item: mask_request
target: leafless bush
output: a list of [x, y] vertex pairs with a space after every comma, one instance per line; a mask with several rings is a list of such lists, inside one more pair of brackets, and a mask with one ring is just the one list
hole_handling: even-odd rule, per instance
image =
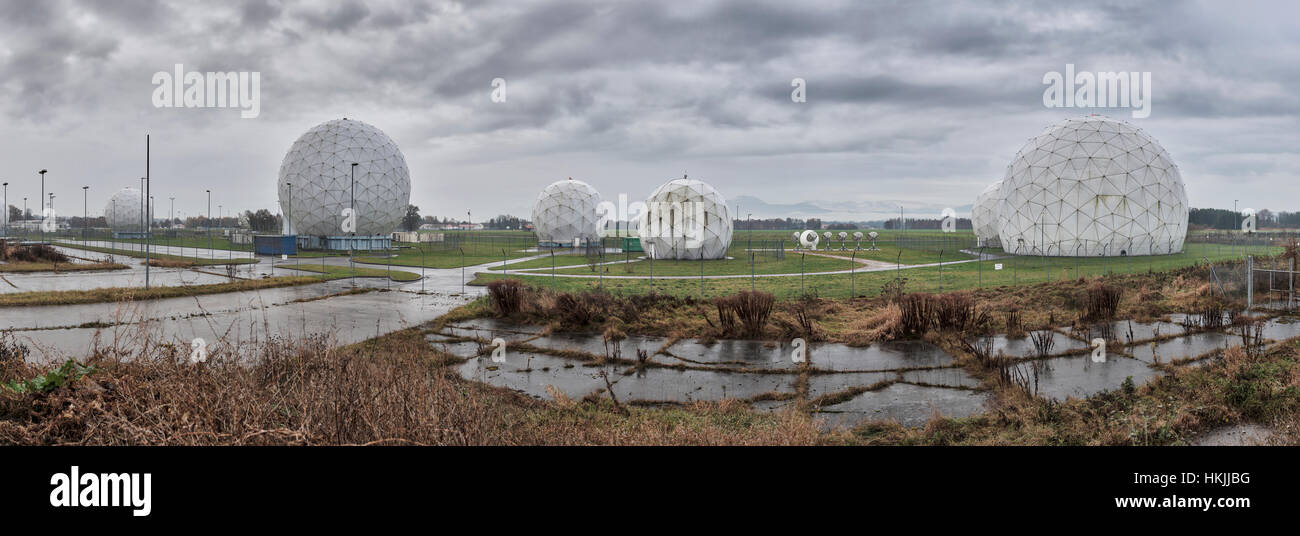
[[1084, 319], [1088, 321], [1100, 321], [1113, 319], [1117, 312], [1122, 296], [1122, 288], [1111, 286], [1101, 282], [1097, 282], [1088, 287], [1085, 297], [1084, 312]]
[[758, 291], [743, 291], [732, 298], [730, 305], [734, 310], [742, 325], [744, 334], [751, 337], [756, 337], [762, 334], [772, 310], [775, 298], [770, 293]]
[[974, 299], [968, 294], [947, 294], [937, 295], [921, 293], [914, 293], [904, 296], [899, 302], [901, 320], [898, 327], [900, 336], [919, 336], [930, 330], [950, 331], [965, 333], [987, 324], [988, 320], [987, 314], [977, 314]]
[[1232, 330], [1242, 341], [1242, 348], [1248, 357], [1256, 357], [1262, 349], [1264, 340], [1263, 333], [1264, 321], [1243, 314], [1239, 314], [1233, 317]]
[[513, 279], [494, 280], [488, 284], [489, 295], [493, 306], [499, 316], [511, 316], [519, 312], [524, 290], [523, 282]]
[[1030, 337], [1035, 349], [1035, 355], [1040, 358], [1049, 356], [1054, 348], [1055, 342], [1055, 334], [1049, 327], [1044, 329], [1036, 330], [1030, 333]]
[[43, 244], [23, 245], [12, 244], [5, 242], [0, 247], [0, 260], [11, 262], [54, 263], [69, 263], [71, 259], [48, 245]]

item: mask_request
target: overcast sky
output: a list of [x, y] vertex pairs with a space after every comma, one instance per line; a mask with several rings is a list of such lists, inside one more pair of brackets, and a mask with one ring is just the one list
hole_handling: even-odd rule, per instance
[[[503, 212], [526, 216], [538, 191], [549, 182], [571, 176], [592, 183], [608, 200], [624, 192], [634, 201], [683, 171], [713, 184], [728, 198], [751, 196], [772, 204], [801, 202], [886, 207], [903, 202], [918, 212], [968, 205], [987, 184], [1000, 178], [1021, 144], [1053, 122], [1098, 110], [1044, 108], [1042, 76], [1072, 63], [1081, 71], [1151, 71], [1153, 83], [1151, 117], [1134, 120], [1128, 110], [1102, 110], [1138, 125], [1162, 143], [1180, 167], [1192, 205], [1300, 210], [1300, 12], [1295, 2], [1144, 2], [1140, 4], [1035, 2], [665, 2], [298, 2], [267, 0], [223, 2], [0, 0], [0, 180], [9, 181], [9, 204], [37, 203], [42, 167], [61, 214], [81, 212], [80, 186], [89, 185], [90, 214], [100, 213], [108, 195], [144, 175], [144, 136], [151, 133], [157, 214], [166, 215], [168, 196], [189, 216], [204, 210], [204, 189], [214, 189], [214, 207], [276, 210], [275, 184], [281, 160], [296, 137], [318, 123], [346, 116], [372, 123], [395, 140], [406, 156], [413, 184], [412, 200], [426, 215], [461, 216], [472, 207], [476, 220]], [[260, 72], [261, 114], [244, 120], [236, 109], [155, 108], [153, 74], [181, 64], [188, 70]], [[791, 102], [791, 79], [807, 80], [807, 103]], [[506, 102], [492, 102], [492, 79], [506, 79]], [[880, 214], [844, 214], [872, 220]]]

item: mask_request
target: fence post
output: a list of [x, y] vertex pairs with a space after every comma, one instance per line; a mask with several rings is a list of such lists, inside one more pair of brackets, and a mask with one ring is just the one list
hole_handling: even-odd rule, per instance
[[1253, 257], [1249, 256], [1246, 256], [1245, 268], [1247, 272], [1246, 275], [1247, 299], [1246, 312], [1249, 312], [1253, 305]]
[[553, 247], [550, 252], [550, 256], [552, 261], [552, 289], [555, 290], [555, 279], [556, 265]]
[[939, 292], [942, 292], [943, 275], [942, 271], [943, 267], [943, 262], [942, 258], [944, 250], [943, 248], [940, 248], [939, 253]]
[[751, 292], [755, 291], [755, 261], [754, 252], [750, 250], [751, 278]]
[[703, 251], [701, 248], [700, 257], [700, 295], [702, 299], [704, 296], [704, 258]]
[[805, 272], [804, 267], [806, 254], [801, 253], [801, 297], [806, 296], [805, 285]]
[[856, 250], [854, 250], [851, 257], [851, 289], [850, 298], [856, 297], [855, 284], [856, 258]]
[[465, 263], [464, 252], [462, 247], [458, 247], [462, 261], [462, 285], [461, 294], [463, 295], [465, 291], [464, 289], [465, 285]]

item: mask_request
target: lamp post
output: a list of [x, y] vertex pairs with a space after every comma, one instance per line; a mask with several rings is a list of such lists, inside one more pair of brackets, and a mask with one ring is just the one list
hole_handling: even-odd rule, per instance
[[83, 248], [86, 244], [86, 231], [88, 227], [88, 191], [89, 185], [83, 187], [83, 233], [82, 231], [83, 239]]
[[8, 182], [3, 182], [4, 198], [4, 233], [7, 238], [8, 234], [8, 231], [7, 227], [10, 216], [9, 206], [7, 202], [7, 190]]
[[[44, 204], [45, 194], [45, 174], [47, 173], [47, 169], [43, 169], [38, 172], [41, 177], [41, 196], [40, 198]], [[42, 241], [44, 241], [44, 229], [42, 226]], [[42, 214], [42, 218], [44, 218], [44, 208]]]
[[356, 231], [356, 227], [358, 223], [358, 217], [355, 210], [355, 170], [359, 164], [354, 162], [350, 165], [351, 171], [350, 206], [351, 213], [350, 214], [353, 219], [353, 224], [349, 241], [349, 268], [353, 286], [355, 286], [354, 250]]
[[207, 211], [207, 233], [209, 236], [209, 243], [210, 255], [211, 257], [212, 245], [211, 222], [211, 190], [209, 189], [204, 191], [207, 193], [208, 200]]
[[140, 192], [141, 190], [141, 212], [140, 223], [142, 232], [147, 232], [145, 224], [146, 220], [145, 211], [146, 213], [147, 199], [147, 195], [145, 191], [146, 187], [145, 185], [146, 179], [145, 177], [140, 177], [141, 185]]

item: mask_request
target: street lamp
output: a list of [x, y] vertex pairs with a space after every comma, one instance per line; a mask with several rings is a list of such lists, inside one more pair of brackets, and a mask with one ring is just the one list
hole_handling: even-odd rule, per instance
[[[41, 199], [44, 203], [45, 193], [45, 175], [48, 171], [45, 169], [43, 169], [38, 172], [41, 177]], [[44, 241], [44, 229], [42, 226], [42, 241]], [[42, 214], [42, 218], [44, 218], [44, 208]]]
[[352, 278], [352, 283], [355, 287], [354, 250], [354, 245], [356, 233], [356, 226], [358, 222], [358, 218], [355, 209], [355, 172], [356, 168], [359, 164], [355, 162], [351, 163], [351, 173], [350, 214], [353, 219], [353, 224], [351, 233], [351, 237], [349, 241], [349, 265]]
[[4, 198], [4, 233], [7, 238], [8, 234], [8, 230], [7, 228], [10, 217], [9, 206], [7, 202], [7, 190], [8, 182], [3, 182]]
[[210, 250], [210, 257], [212, 254], [212, 246], [211, 221], [211, 190], [209, 189], [204, 191], [206, 192], [208, 197], [207, 214], [207, 233], [209, 234]]
[[83, 248], [86, 244], [86, 231], [88, 227], [88, 191], [89, 185], [83, 187]]

